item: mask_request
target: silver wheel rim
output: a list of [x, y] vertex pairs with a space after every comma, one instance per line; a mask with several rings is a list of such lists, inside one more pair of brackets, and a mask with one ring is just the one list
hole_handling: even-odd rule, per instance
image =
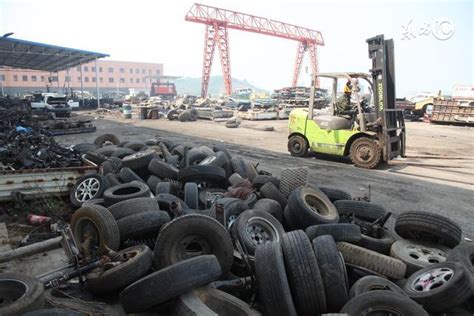
[[78, 185], [78, 186], [75, 192], [75, 198], [80, 202], [84, 202], [92, 199], [99, 191], [101, 187], [100, 181], [98, 179], [94, 178], [89, 178], [84, 180]]
[[407, 256], [411, 259], [418, 261], [424, 265], [428, 265], [442, 262], [446, 261], [446, 254], [442, 250], [426, 246], [414, 244], [406, 244], [403, 249]]
[[270, 242], [275, 241], [279, 241], [279, 236], [273, 224], [267, 220], [263, 218], [257, 217], [251, 217], [247, 222], [246, 231], [251, 241], [257, 246]]
[[412, 290], [419, 292], [427, 292], [433, 290], [442, 286], [449, 282], [453, 278], [454, 274], [453, 270], [449, 268], [438, 268], [426, 272], [417, 277], [413, 282], [411, 286]]

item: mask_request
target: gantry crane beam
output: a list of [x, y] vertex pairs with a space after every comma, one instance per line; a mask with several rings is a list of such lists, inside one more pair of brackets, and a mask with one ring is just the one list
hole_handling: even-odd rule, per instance
[[227, 29], [233, 29], [257, 33], [292, 40], [299, 41], [293, 76], [292, 85], [296, 86], [300, 71], [303, 57], [305, 52], [309, 49], [310, 53], [311, 67], [313, 72], [318, 72], [317, 45], [324, 46], [324, 41], [321, 32], [314, 30], [282, 22], [243, 13], [205, 5], [195, 3], [186, 15], [184, 20], [193, 22], [205, 24], [206, 28], [203, 68], [203, 76], [201, 93], [203, 97], [207, 95], [207, 91], [213, 55], [216, 43], [220, 51], [221, 63], [223, 71], [224, 83], [226, 90], [226, 94], [231, 95], [231, 79], [228, 34]]

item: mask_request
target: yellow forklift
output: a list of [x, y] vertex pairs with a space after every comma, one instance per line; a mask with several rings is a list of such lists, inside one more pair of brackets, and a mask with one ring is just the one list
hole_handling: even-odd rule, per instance
[[[319, 73], [313, 74], [308, 111], [304, 109], [296, 109], [291, 112], [289, 118], [289, 126], [288, 149], [291, 155], [299, 157], [305, 156], [309, 151], [340, 156], [349, 156], [352, 162], [358, 167], [371, 169], [376, 167], [380, 162], [386, 162], [398, 156], [405, 157], [405, 125], [403, 111], [395, 109], [395, 85], [394, 52], [393, 40], [384, 40], [384, 35], [379, 35], [367, 40], [369, 51], [369, 56], [372, 60], [372, 67], [369, 74], [349, 72], [345, 73]], [[322, 78], [332, 79], [332, 95], [328, 114], [314, 115], [314, 95], [317, 81]], [[350, 81], [353, 85], [352, 92], [349, 102], [349, 109], [341, 111], [337, 105], [337, 94], [338, 80]], [[363, 98], [359, 96], [357, 87], [360, 80], [368, 85], [371, 96]]]

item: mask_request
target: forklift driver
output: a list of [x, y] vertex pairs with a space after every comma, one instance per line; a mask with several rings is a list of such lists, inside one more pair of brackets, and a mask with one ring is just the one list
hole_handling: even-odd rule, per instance
[[340, 115], [345, 112], [349, 111], [352, 109], [351, 102], [352, 88], [352, 84], [350, 80], [348, 79], [344, 87], [343, 94], [343, 96], [339, 98], [336, 102], [336, 106], [337, 114]]

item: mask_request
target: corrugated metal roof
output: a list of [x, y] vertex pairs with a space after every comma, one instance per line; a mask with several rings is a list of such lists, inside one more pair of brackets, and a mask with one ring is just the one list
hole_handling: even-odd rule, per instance
[[94, 60], [100, 58], [108, 57], [108, 54], [94, 52], [64, 47], [28, 41], [6, 37], [0, 37], [0, 66], [5, 66], [17, 68], [38, 70], [45, 71], [54, 72], [78, 65], [81, 63], [86, 63]]

